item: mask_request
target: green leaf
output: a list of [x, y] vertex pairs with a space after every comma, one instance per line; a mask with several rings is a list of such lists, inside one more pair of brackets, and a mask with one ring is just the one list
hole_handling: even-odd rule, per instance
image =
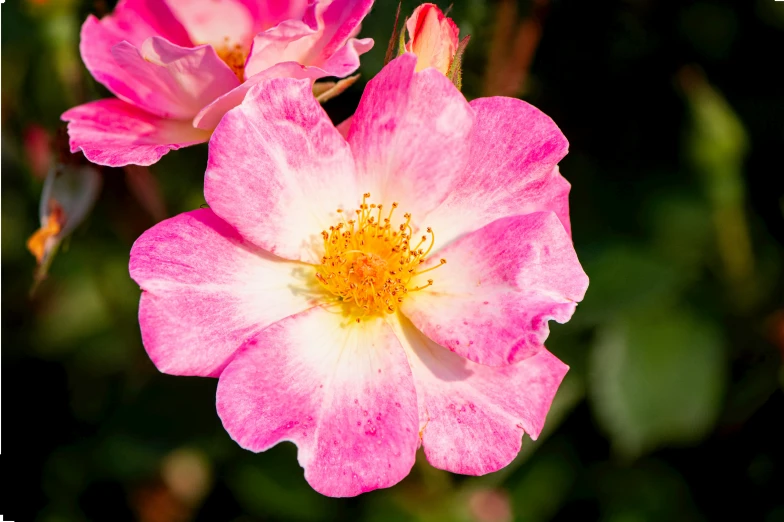
[[601, 508], [603, 522], [662, 521], [696, 522], [704, 520], [694, 503], [687, 483], [677, 470], [670, 467], [664, 462], [651, 459], [642, 459], [633, 466], [623, 467], [601, 465], [594, 471], [602, 478], [596, 483], [597, 495]]
[[600, 333], [592, 353], [589, 368], [589, 390], [596, 417], [611, 437], [615, 449], [622, 455], [632, 458], [659, 446], [688, 444], [699, 441], [713, 425], [719, 411], [724, 381], [724, 351], [720, 333], [713, 324], [685, 310], [671, 309], [651, 309], [655, 311], [639, 311], [623, 316]]
[[310, 488], [301, 477], [293, 482], [272, 471], [261, 467], [245, 463], [234, 471], [229, 481], [231, 487], [242, 506], [249, 512], [255, 515], [264, 515], [276, 519], [282, 518], [294, 521], [318, 521], [333, 518], [332, 508], [337, 502], [319, 494]]
[[544, 448], [534, 456], [525, 468], [518, 481], [510, 486], [511, 499], [516, 519], [530, 522], [551, 520], [565, 500], [577, 476], [578, 461], [573, 448], [562, 440], [557, 440], [550, 447]]
[[646, 249], [634, 246], [615, 244], [603, 249], [601, 253], [594, 257], [587, 257], [583, 262], [586, 272], [591, 278], [590, 286], [583, 302], [578, 306], [578, 310], [571, 322], [578, 324], [592, 324], [612, 321], [620, 315], [630, 310], [648, 309], [653, 307], [660, 308], [676, 301], [687, 280], [686, 275], [670, 262], [665, 261]]
[[749, 310], [759, 298], [759, 283], [754, 280], [755, 266], [754, 252], [746, 210], [746, 190], [743, 172], [745, 158], [749, 148], [749, 137], [743, 123], [721, 93], [710, 85], [701, 72], [695, 68], [683, 67], [678, 76], [685, 95], [691, 118], [685, 142], [685, 152], [694, 171], [701, 176], [705, 192], [712, 209], [716, 242], [726, 281], [736, 308]]

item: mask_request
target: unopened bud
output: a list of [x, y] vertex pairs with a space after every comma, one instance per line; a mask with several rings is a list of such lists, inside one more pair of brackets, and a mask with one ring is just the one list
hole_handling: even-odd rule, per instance
[[448, 17], [434, 4], [428, 3], [421, 5], [415, 9], [412, 15], [406, 22], [406, 30], [410, 40], [405, 44], [403, 39], [405, 33], [401, 33], [400, 52], [411, 52], [417, 56], [416, 71], [420, 71], [428, 67], [433, 67], [449, 78], [459, 89], [461, 85], [461, 68], [462, 56], [469, 39], [468, 35], [461, 41], [459, 37], [459, 29], [452, 19]]
[[409, 40], [405, 45], [405, 50], [414, 53], [417, 57], [416, 72], [429, 67], [434, 67], [446, 76], [459, 45], [459, 30], [453, 20], [445, 15], [435, 4], [425, 3], [416, 8], [406, 24]]

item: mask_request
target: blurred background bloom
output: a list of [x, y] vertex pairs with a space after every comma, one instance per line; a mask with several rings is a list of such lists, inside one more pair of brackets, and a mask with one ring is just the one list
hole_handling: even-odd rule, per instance
[[359, 56], [372, 47], [373, 39], [355, 39], [362, 20], [372, 5], [372, 0], [321, 0], [309, 3], [299, 0], [289, 2], [224, 0], [220, 1], [146, 0], [121, 0], [112, 13], [100, 19], [90, 14], [82, 26], [80, 36], [80, 56], [93, 77], [116, 96], [79, 105], [68, 110], [61, 117], [67, 121], [71, 152], [81, 152], [92, 162], [105, 166], [151, 165], [171, 150], [205, 142], [225, 112], [241, 103], [250, 86], [265, 78], [288, 77], [316, 79], [327, 76], [343, 77], [354, 72], [359, 66]]
[[[461, 477], [433, 470], [419, 457], [412, 473], [397, 486], [351, 499], [330, 499], [313, 492], [305, 481], [292, 444], [283, 443], [260, 455], [244, 451], [229, 439], [213, 409], [193, 406], [214, 402], [217, 380], [168, 377], [157, 372], [141, 346], [137, 317], [139, 289], [128, 277], [128, 255], [133, 241], [159, 219], [202, 206], [206, 145], [171, 152], [138, 177], [119, 169], [102, 169], [102, 188], [93, 210], [62, 244], [46, 279], [29, 298], [37, 263], [25, 245], [40, 225], [39, 206], [48, 165], [60, 160], [55, 144], [47, 161], [41, 133], [31, 139], [29, 128], [41, 128], [56, 143], [63, 127], [58, 116], [72, 106], [111, 95], [84, 70], [78, 53], [80, 23], [90, 14], [104, 16], [114, 8], [113, 0], [8, 0], [2, 6], [2, 325], [4, 408], [2, 468], [14, 481], [0, 502], [5, 519], [49, 522], [98, 520], [287, 521], [326, 521], [629, 520], [784, 520], [783, 348], [781, 312], [784, 308], [784, 183], [779, 160], [784, 144], [784, 101], [777, 64], [784, 31], [784, 2], [696, 0], [674, 4], [647, 0], [592, 2], [569, 0], [456, 0], [448, 15], [471, 40], [463, 57], [463, 93], [469, 98], [498, 95], [520, 96], [554, 118], [571, 144], [559, 168], [569, 183], [573, 241], [592, 285], [571, 322], [553, 329], [546, 347], [570, 366], [538, 441], [524, 440], [522, 452], [507, 469], [482, 477]], [[381, 69], [397, 6], [392, 2], [378, 2], [363, 22], [361, 35], [382, 43], [361, 57], [360, 80], [323, 105], [335, 123], [354, 113], [365, 83]], [[400, 26], [419, 3], [402, 4]]]

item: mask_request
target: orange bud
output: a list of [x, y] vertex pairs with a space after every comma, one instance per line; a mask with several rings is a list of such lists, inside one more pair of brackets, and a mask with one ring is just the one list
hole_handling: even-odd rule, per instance
[[35, 257], [38, 263], [38, 269], [36, 273], [36, 282], [40, 282], [44, 277], [61, 241], [67, 236], [84, 220], [97, 198], [101, 183], [100, 172], [92, 165], [77, 166], [60, 164], [51, 169], [44, 183], [39, 210], [40, 228], [27, 240], [27, 248]]
[[56, 200], [52, 199], [49, 202], [50, 212], [47, 217], [45, 223], [27, 240], [27, 248], [36, 258], [37, 261], [40, 265], [51, 244], [60, 233], [65, 219], [64, 213], [62, 208]]
[[446, 76], [459, 47], [459, 30], [455, 23], [449, 18], [434, 4], [426, 3], [417, 7], [406, 23], [409, 39], [405, 46], [406, 51], [414, 53], [417, 57], [416, 71], [420, 71], [428, 67], [434, 67]]

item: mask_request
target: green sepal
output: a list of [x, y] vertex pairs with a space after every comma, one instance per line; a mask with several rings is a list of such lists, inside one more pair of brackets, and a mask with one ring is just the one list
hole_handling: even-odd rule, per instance
[[446, 75], [460, 91], [461, 90], [462, 84], [462, 57], [470, 39], [470, 35], [466, 35], [460, 42]]
[[406, 28], [406, 24], [408, 19], [406, 18], [403, 23], [402, 27], [399, 34], [398, 49], [398, 57], [406, 52], [405, 46]]

